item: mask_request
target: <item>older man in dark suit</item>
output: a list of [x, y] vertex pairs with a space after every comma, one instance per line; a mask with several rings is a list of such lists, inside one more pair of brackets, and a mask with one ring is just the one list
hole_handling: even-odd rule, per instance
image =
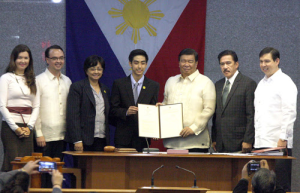
[[151, 104], [155, 105], [158, 99], [159, 87], [159, 83], [149, 79], [144, 76], [144, 72], [147, 66], [148, 58], [147, 54], [144, 50], [136, 49], [131, 52], [129, 56], [129, 65], [132, 69], [132, 74], [127, 77], [115, 80], [113, 85], [111, 97], [111, 109], [110, 116], [115, 120], [114, 123], [116, 124], [115, 141], [115, 146], [118, 148], [134, 148], [138, 151], [141, 152], [143, 148], [147, 147], [146, 138], [140, 138], [138, 132], [138, 119], [137, 114], [138, 110], [137, 103], [146, 104]]
[[218, 55], [221, 71], [225, 77], [215, 83], [216, 93], [217, 98], [216, 105], [216, 110], [213, 118], [212, 135], [212, 145], [215, 151], [222, 152], [236, 152], [238, 151], [247, 152], [251, 151], [254, 138], [254, 92], [257, 86], [256, 82], [239, 72], [238, 69], [239, 65], [238, 58], [235, 52], [230, 50], [225, 50]]

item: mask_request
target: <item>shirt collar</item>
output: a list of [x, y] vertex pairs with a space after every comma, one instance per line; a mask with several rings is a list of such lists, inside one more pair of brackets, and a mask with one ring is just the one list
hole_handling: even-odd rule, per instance
[[278, 78], [282, 73], [282, 71], [280, 67], [272, 76], [268, 78], [265, 74], [264, 79], [264, 81], [270, 82], [271, 81], [275, 81], [277, 78], [278, 80]]
[[[45, 72], [49, 79], [52, 80], [56, 78], [48, 69], [47, 67], [45, 71]], [[61, 73], [59, 78], [62, 78], [62, 74]]]
[[[139, 83], [140, 86], [143, 82], [144, 80], [144, 74], [139, 80], [137, 83]], [[136, 84], [135, 78], [134, 80], [132, 73], [130, 77], [131, 77], [131, 82], [134, 87], [135, 82]]]
[[[192, 81], [200, 74], [198, 68], [195, 72], [188, 76], [186, 78], [190, 80], [191, 81]], [[184, 79], [182, 75], [181, 75], [179, 80], [183, 79], [182, 80]]]
[[231, 85], [233, 84], [235, 79], [237, 76], [239, 72], [238, 69], [231, 78], [227, 79], [228, 78], [224, 78], [226, 79], [225, 81], [225, 83], [228, 79], [229, 81]]
[[[91, 84], [90, 83], [91, 90], [92, 88], [93, 94], [99, 95], [98, 94]], [[99, 93], [100, 95], [101, 92], [101, 88]]]

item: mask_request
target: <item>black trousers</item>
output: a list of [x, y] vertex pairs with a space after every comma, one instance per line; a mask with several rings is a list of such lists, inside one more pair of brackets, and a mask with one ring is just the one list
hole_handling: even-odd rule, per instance
[[[292, 160], [282, 159], [279, 159], [275, 160], [275, 166], [276, 182], [276, 186], [281, 188], [285, 190], [287, 192], [291, 192], [291, 176]], [[292, 156], [292, 149], [287, 149], [287, 154], [288, 156]], [[263, 149], [265, 148], [257, 148], [254, 150], [258, 150]]]
[[[106, 138], [94, 138], [94, 141], [92, 145], [83, 145], [83, 151], [104, 151], [104, 147], [107, 145], [106, 142]], [[74, 167], [78, 167], [78, 160], [76, 156], [73, 156], [73, 163]], [[73, 143], [69, 143], [70, 152], [71, 151], [75, 151], [74, 145]]]
[[[94, 141], [92, 145], [87, 145], [83, 144], [83, 151], [104, 151], [104, 147], [107, 145], [106, 142], [106, 138], [94, 138]], [[69, 143], [70, 152], [71, 151], [75, 151], [74, 145], [73, 143]]]
[[[66, 143], [62, 140], [57, 140], [59, 141], [54, 141], [46, 142], [46, 146], [44, 147], [38, 147], [35, 140], [35, 152], [39, 152], [43, 153], [43, 156], [48, 156], [52, 158], [56, 157], [60, 158], [61, 162], [63, 160], [63, 156], [62, 152], [65, 151], [66, 145]], [[51, 175], [47, 173], [42, 173], [41, 178], [41, 187], [44, 188], [52, 188]]]
[[[146, 138], [142, 137], [138, 137], [137, 135], [135, 136], [133, 136], [129, 144], [125, 145], [121, 144], [115, 144], [115, 147], [118, 148], [135, 148], [138, 152], [142, 152], [143, 150], [143, 148], [147, 148], [147, 145]], [[150, 139], [148, 139], [149, 144], [150, 146]]]
[[[276, 184], [281, 186], [286, 192], [291, 192], [291, 174], [292, 164], [292, 160], [282, 159], [277, 159], [275, 162], [276, 183]], [[292, 149], [287, 149], [288, 151], [288, 156], [292, 156]]]
[[62, 140], [57, 140], [59, 141], [54, 141], [46, 142], [46, 146], [44, 147], [40, 147], [35, 144], [35, 152], [39, 152], [43, 153], [43, 156], [48, 156], [52, 158], [57, 157], [61, 159], [61, 161], [63, 160], [63, 156], [62, 152], [65, 151], [66, 147], [66, 143]]
[[203, 149], [199, 148], [195, 148], [191, 149], [188, 149], [190, 153], [191, 152], [198, 152], [201, 153], [199, 152], [207, 153], [208, 152], [208, 148]]

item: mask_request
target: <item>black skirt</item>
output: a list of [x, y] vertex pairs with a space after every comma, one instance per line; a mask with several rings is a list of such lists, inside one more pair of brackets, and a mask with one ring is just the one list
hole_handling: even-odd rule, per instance
[[[1, 171], [8, 171], [12, 170], [12, 166], [10, 162], [14, 160], [16, 156], [17, 157], [31, 156], [33, 151], [33, 133], [32, 129], [29, 137], [23, 138], [19, 138], [15, 133], [9, 126], [6, 121], [2, 121], [1, 136], [2, 141], [4, 150], [4, 158], [2, 167]], [[21, 123], [15, 123], [20, 127], [25, 127], [25, 124]]]

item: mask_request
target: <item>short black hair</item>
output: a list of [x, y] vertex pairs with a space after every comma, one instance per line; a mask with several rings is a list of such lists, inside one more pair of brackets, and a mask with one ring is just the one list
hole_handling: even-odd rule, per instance
[[259, 54], [259, 57], [261, 57], [266, 54], [271, 53], [273, 61], [275, 61], [278, 57], [280, 60], [280, 54], [278, 50], [274, 48], [270, 47], [267, 47], [262, 50], [261, 51]]
[[257, 193], [271, 193], [275, 190], [276, 186], [276, 176], [274, 172], [275, 171], [271, 171], [265, 168], [260, 168], [254, 175], [252, 179], [252, 187], [254, 192]]
[[84, 62], [84, 71], [86, 75], [86, 70], [87, 72], [88, 68], [93, 67], [98, 65], [98, 61], [100, 63], [103, 69], [104, 72], [105, 66], [105, 62], [103, 58], [99, 56], [95, 55], [90, 55], [92, 56], [87, 57]]
[[49, 53], [51, 49], [58, 49], [62, 51], [63, 52], [64, 52], [62, 48], [60, 46], [56, 45], [53, 45], [49, 47], [45, 50], [45, 57], [48, 58], [49, 58]]
[[218, 59], [220, 64], [220, 60], [223, 56], [230, 55], [231, 55], [234, 61], [234, 62], [238, 62], [238, 58], [236, 53], [234, 51], [230, 50], [226, 50], [222, 51], [220, 54], [219, 52]]
[[178, 61], [180, 61], [180, 57], [183, 55], [194, 55], [195, 59], [195, 62], [199, 61], [198, 60], [198, 54], [195, 50], [190, 48], [185, 48], [187, 49], [183, 49], [179, 54], [178, 57]]
[[136, 50], [132, 50], [129, 55], [129, 59], [130, 63], [132, 63], [133, 59], [135, 56], [140, 55], [144, 56], [146, 60], [146, 64], [148, 61], [148, 56], [146, 52], [144, 50], [140, 49], [134, 49]]

